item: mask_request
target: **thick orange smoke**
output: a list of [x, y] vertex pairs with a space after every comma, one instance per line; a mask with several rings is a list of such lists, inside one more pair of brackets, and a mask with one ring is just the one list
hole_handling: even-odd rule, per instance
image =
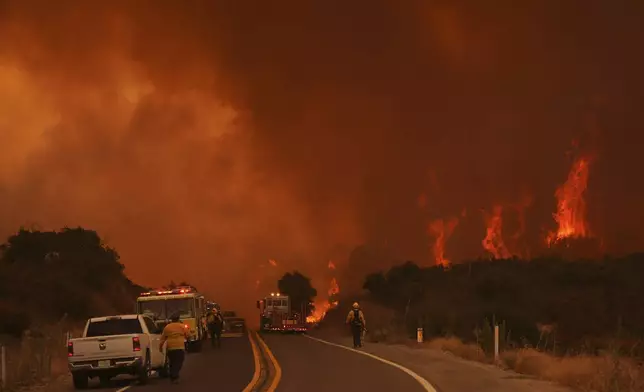
[[[278, 2], [205, 0], [151, 1], [0, 0], [0, 232], [6, 236], [22, 225], [47, 229], [81, 225], [95, 229], [120, 252], [130, 278], [145, 285], [160, 286], [171, 280], [191, 282], [226, 306], [253, 306], [257, 293], [271, 293], [282, 273], [296, 269], [311, 277], [321, 294], [329, 283], [327, 262], [330, 258], [362, 279], [375, 263], [382, 269], [397, 260], [411, 259], [426, 264], [475, 258], [481, 254], [481, 219], [443, 219], [430, 226], [434, 252], [427, 252], [427, 223], [464, 207], [474, 209], [517, 198], [519, 184], [529, 182], [536, 204], [527, 212], [526, 245], [543, 244], [543, 234], [532, 231], [550, 222], [552, 191], [561, 182], [557, 175], [565, 163], [556, 158], [578, 131], [582, 114], [591, 110], [605, 130], [601, 168], [593, 172], [593, 193], [601, 203], [591, 203], [588, 219], [600, 221], [611, 249], [631, 250], [644, 243], [643, 185], [637, 182], [643, 138], [640, 107], [644, 57], [637, 49], [644, 38], [640, 24], [641, 2], [630, 2], [609, 12], [577, 0], [510, 7], [508, 1], [493, 7], [475, 0], [458, 0], [446, 5], [424, 0], [345, 2], [340, 13], [334, 4], [288, 0]], [[370, 249], [355, 269], [349, 256], [358, 244]], [[578, 212], [567, 216], [560, 208], [557, 222], [570, 222], [578, 234]], [[413, 201], [425, 190], [428, 197], [417, 200], [422, 212]], [[275, 268], [266, 263], [269, 258], [279, 261]], [[508, 237], [505, 246], [516, 249]], [[504, 222], [508, 234], [515, 230]]]

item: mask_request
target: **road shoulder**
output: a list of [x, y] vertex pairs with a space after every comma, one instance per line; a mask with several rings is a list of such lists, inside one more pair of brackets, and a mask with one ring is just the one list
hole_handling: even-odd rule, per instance
[[[469, 390], [481, 392], [572, 392], [572, 390], [553, 383], [539, 380], [510, 371], [506, 371], [494, 366], [465, 360], [441, 351], [426, 348], [420, 349], [402, 345], [374, 344], [367, 343], [362, 350], [366, 352], [403, 366], [425, 378], [440, 392], [464, 391]], [[352, 346], [351, 338], [342, 336], [328, 334], [320, 332], [309, 333], [313, 337], [348, 347]]]

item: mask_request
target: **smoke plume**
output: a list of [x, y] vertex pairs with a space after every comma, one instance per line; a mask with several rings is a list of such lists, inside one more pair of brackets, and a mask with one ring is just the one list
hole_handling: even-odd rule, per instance
[[[185, 279], [238, 306], [273, 288], [280, 273], [297, 268], [325, 285], [328, 259], [343, 261], [354, 246], [366, 242], [388, 247], [394, 257], [434, 263], [426, 228], [429, 222], [456, 216], [464, 209], [478, 210], [517, 202], [528, 188], [534, 203], [521, 214], [530, 243], [543, 243], [543, 231], [557, 230], [551, 214], [558, 208], [554, 192], [565, 180], [574, 158], [566, 155], [572, 139], [582, 139], [597, 157], [589, 176], [586, 210], [594, 231], [615, 253], [635, 249], [644, 242], [640, 148], [644, 141], [639, 104], [642, 100], [644, 56], [641, 50], [643, 5], [636, 2], [556, 1], [513, 7], [509, 0], [491, 4], [472, 1], [205, 1], [69, 1], [0, 0], [0, 228], [7, 235], [22, 225], [49, 228], [80, 225], [96, 229], [120, 252], [130, 277], [149, 286]], [[444, 250], [450, 261], [482, 255], [486, 228], [478, 214], [460, 221]], [[424, 195], [422, 212], [418, 207], [418, 195]]]

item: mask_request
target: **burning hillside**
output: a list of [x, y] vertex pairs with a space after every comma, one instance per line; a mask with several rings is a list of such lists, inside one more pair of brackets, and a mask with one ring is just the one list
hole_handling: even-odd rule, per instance
[[[563, 242], [569, 245], [570, 241], [588, 239], [591, 235], [588, 225], [586, 213], [587, 206], [584, 197], [587, 187], [591, 160], [588, 154], [575, 158], [567, 178], [556, 190], [557, 209], [553, 216], [557, 228], [547, 234], [544, 240], [549, 248]], [[483, 250], [495, 259], [506, 259], [514, 256], [528, 258], [530, 254], [529, 249], [522, 249], [519, 245], [524, 239], [522, 238], [526, 231], [525, 211], [532, 205], [534, 200], [531, 196], [526, 195], [519, 203], [504, 205], [496, 203], [490, 211], [482, 210], [485, 226], [485, 235], [481, 242]], [[437, 219], [430, 222], [428, 232], [429, 236], [435, 241], [432, 250], [435, 263], [447, 268], [452, 263], [445, 257], [445, 243], [458, 227], [459, 218], [446, 219]], [[504, 229], [506, 219], [509, 211], [514, 215], [517, 227], [513, 234], [508, 234]], [[418, 206], [425, 209], [427, 202], [424, 193], [419, 199]], [[461, 216], [461, 220], [467, 216], [464, 211]], [[516, 246], [508, 247], [508, 241]], [[600, 256], [596, 252], [594, 256]]]
[[[611, 251], [633, 250], [644, 243], [643, 185], [639, 182], [642, 117], [639, 110], [644, 59], [638, 48], [643, 38], [638, 1], [614, 8], [614, 12], [578, 1], [494, 8], [473, 0], [449, 2], [401, 1], [346, 2], [341, 11], [325, 3], [288, 0], [278, 3], [233, 1], [89, 1], [5, 0], [0, 2], [0, 229], [6, 236], [21, 226], [47, 228], [79, 225], [97, 230], [120, 252], [128, 276], [142, 284], [155, 286], [173, 279], [189, 280], [215, 298], [236, 294], [226, 306], [251, 307], [258, 292], [269, 290], [281, 272], [298, 269], [308, 273], [322, 293], [335, 277], [345, 293], [344, 273], [354, 274], [357, 283], [366, 272], [406, 259], [446, 267], [467, 258], [538, 254], [544, 246], [544, 235], [535, 230], [553, 231], [549, 243], [588, 236], [590, 220], [593, 235], [605, 239]], [[569, 169], [561, 153], [569, 141], [585, 131], [584, 118], [591, 111], [603, 131], [601, 166], [581, 154], [567, 183], [560, 176]], [[520, 210], [516, 205], [525, 184], [534, 203]], [[176, 262], [182, 263], [182, 277], [172, 276]], [[329, 276], [328, 259], [338, 262], [333, 276]], [[594, 183], [584, 193], [590, 169]], [[556, 187], [559, 206], [550, 206]]]

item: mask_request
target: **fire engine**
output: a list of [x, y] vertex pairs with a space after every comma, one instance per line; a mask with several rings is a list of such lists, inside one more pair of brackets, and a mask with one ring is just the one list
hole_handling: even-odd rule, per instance
[[186, 349], [189, 351], [200, 351], [202, 347], [202, 341], [207, 338], [207, 334], [205, 326], [205, 300], [203, 295], [197, 292], [197, 290], [189, 286], [181, 286], [170, 290], [164, 289], [154, 290], [149, 292], [141, 293], [137, 300], [137, 313], [144, 315], [151, 316], [161, 328], [165, 327], [169, 322], [170, 317], [174, 314], [179, 313], [181, 321], [189, 332], [189, 337], [186, 343]]
[[257, 302], [257, 307], [260, 311], [260, 332], [270, 331], [291, 332], [297, 332], [301, 333], [307, 331], [304, 307], [298, 312], [293, 312], [291, 308], [291, 302], [289, 296], [278, 293], [271, 293], [270, 296], [267, 296]]

